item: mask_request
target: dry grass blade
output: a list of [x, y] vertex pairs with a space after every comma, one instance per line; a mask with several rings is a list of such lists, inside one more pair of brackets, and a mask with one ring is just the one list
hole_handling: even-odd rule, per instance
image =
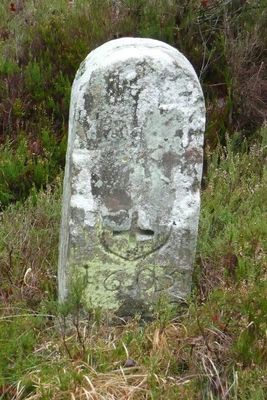
[[213, 393], [217, 396], [222, 400], [226, 400], [228, 395], [229, 391], [225, 384], [224, 384], [219, 372], [215, 364], [212, 359], [208, 356], [204, 354], [203, 353], [201, 359], [204, 370], [208, 379], [210, 383], [210, 387]]
[[20, 400], [24, 398], [23, 393], [24, 395], [24, 390], [25, 390], [24, 386], [23, 386], [21, 381], [18, 381], [16, 388], [16, 392], [12, 398], [12, 400]]
[[83, 386], [82, 390], [86, 389], [87, 393], [90, 395], [93, 400], [112, 399], [138, 399], [147, 393], [147, 386], [145, 385], [147, 380], [147, 375], [141, 374], [125, 374], [122, 368], [120, 370], [115, 372], [104, 374], [95, 374], [95, 376], [89, 378], [89, 375], [84, 376], [85, 382], [88, 384], [89, 388]]

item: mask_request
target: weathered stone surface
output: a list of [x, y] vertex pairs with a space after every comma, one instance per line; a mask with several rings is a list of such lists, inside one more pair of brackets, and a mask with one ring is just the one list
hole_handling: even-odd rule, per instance
[[81, 294], [86, 304], [114, 310], [123, 315], [131, 314], [149, 308], [163, 293], [176, 303], [190, 292], [192, 267], [195, 251], [199, 215], [203, 136], [205, 121], [205, 109], [202, 91], [197, 77], [191, 65], [185, 57], [175, 49], [164, 43], [149, 39], [124, 38], [111, 41], [91, 52], [79, 68], [72, 89], [70, 114], [68, 147], [65, 173], [59, 265], [59, 293], [61, 302], [66, 298], [70, 287], [78, 276], [82, 282]]

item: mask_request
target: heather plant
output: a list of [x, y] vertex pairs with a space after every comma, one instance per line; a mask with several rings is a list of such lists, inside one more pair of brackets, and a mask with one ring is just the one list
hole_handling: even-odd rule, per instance
[[48, 182], [53, 181], [64, 164], [65, 150], [65, 138], [62, 138], [60, 143], [48, 128], [42, 130], [36, 139], [32, 142], [28, 141], [23, 133], [17, 138], [15, 146], [11, 141], [6, 143], [0, 147], [0, 210], [11, 202], [19, 200], [26, 199], [32, 189], [39, 189], [46, 186]]

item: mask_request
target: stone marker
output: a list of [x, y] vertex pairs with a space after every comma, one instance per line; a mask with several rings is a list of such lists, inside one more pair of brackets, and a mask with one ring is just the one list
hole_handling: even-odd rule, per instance
[[98, 306], [116, 311], [120, 315], [130, 315], [150, 309], [161, 295], [168, 297], [171, 302], [179, 302], [190, 293], [192, 266], [194, 260], [199, 216], [203, 136], [205, 121], [205, 111], [203, 95], [196, 73], [186, 58], [171, 46], [156, 40], [133, 38], [123, 38], [108, 42], [91, 52], [79, 68], [72, 89], [69, 126], [69, 135], [65, 174], [59, 262], [59, 291], [60, 301], [65, 301], [72, 285], [79, 281], [82, 301], [89, 306]]

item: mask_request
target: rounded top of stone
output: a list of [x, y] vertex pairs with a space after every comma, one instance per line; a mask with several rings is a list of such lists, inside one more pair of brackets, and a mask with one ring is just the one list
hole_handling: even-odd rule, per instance
[[117, 64], [121, 64], [131, 59], [136, 59], [141, 61], [144, 59], [150, 59], [163, 66], [166, 66], [175, 63], [177, 67], [187, 72], [191, 77], [191, 79], [198, 82], [198, 78], [192, 65], [184, 55], [172, 46], [158, 40], [146, 38], [140, 38], [126, 37], [124, 38], [116, 39], [105, 43], [89, 53], [85, 60], [81, 64], [75, 78], [76, 82], [80, 87], [89, 80], [92, 72], [98, 69], [109, 68]]

